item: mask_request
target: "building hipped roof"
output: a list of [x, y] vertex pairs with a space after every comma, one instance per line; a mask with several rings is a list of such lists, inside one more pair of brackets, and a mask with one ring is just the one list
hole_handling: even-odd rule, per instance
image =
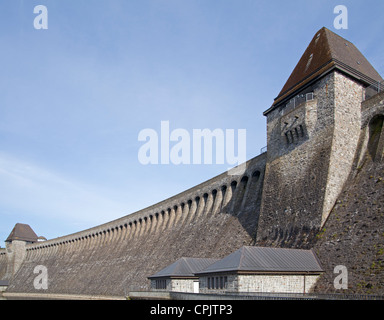
[[289, 98], [311, 82], [318, 79], [334, 69], [339, 70], [351, 76], [355, 79], [367, 85], [375, 84], [384, 80], [379, 74], [354, 44], [331, 31], [323, 26], [315, 35], [296, 66], [277, 97], [275, 99], [272, 107], [265, 111], [264, 116], [271, 111], [281, 102]]
[[219, 259], [201, 258], [193, 258], [183, 257], [170, 265], [161, 270], [155, 274], [149, 277], [149, 279], [166, 277], [195, 277], [195, 273], [207, 267]]
[[312, 250], [293, 249], [244, 246], [231, 254], [212, 264], [203, 270], [196, 272], [196, 275], [223, 272], [242, 272], [269, 273], [273, 272], [280, 273], [284, 272], [291, 273], [317, 273], [324, 272], [317, 258]]
[[15, 240], [27, 241], [30, 242], [36, 242], [38, 238], [36, 234], [28, 224], [25, 224], [17, 223], [6, 240], [5, 241], [7, 242], [11, 242]]

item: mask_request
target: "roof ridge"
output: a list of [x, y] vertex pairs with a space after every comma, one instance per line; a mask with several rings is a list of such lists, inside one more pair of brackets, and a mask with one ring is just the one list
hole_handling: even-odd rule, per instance
[[238, 268], [241, 269], [243, 261], [245, 254], [244, 250], [245, 251], [247, 251], [247, 247], [245, 246], [244, 246], [240, 248], [240, 258]]
[[185, 257], [181, 258], [185, 260], [184, 261], [188, 268], [191, 273], [193, 273], [193, 271], [191, 265], [189, 263], [187, 258]]

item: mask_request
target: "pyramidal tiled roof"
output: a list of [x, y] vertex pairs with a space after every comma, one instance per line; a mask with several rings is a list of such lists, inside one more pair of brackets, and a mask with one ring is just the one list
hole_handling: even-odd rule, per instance
[[19, 240], [31, 242], [36, 242], [38, 238], [36, 234], [28, 224], [25, 224], [17, 223], [6, 240], [6, 242], [11, 242], [15, 240]]
[[265, 272], [314, 272], [318, 273], [323, 271], [321, 266], [317, 258], [312, 250], [293, 249], [281, 248], [276, 248], [249, 246], [244, 246], [231, 254], [212, 264], [203, 270], [196, 273], [201, 274], [221, 272], [236, 272], [240, 271]]
[[335, 68], [344, 72], [367, 85], [373, 84], [383, 80], [382, 78], [369, 62], [357, 48], [354, 44], [345, 39], [324, 27], [315, 34], [315, 35], [296, 66], [277, 97], [276, 98], [271, 108], [263, 113], [266, 114], [273, 109], [274, 106], [310, 82], [319, 78]]
[[178, 260], [170, 265], [161, 270], [155, 274], [147, 278], [152, 278], [167, 277], [194, 277], [195, 273], [207, 267], [219, 259], [203, 258], [191, 258], [183, 257]]

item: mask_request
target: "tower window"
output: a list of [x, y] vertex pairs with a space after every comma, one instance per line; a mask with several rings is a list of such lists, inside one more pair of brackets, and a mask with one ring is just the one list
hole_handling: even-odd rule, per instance
[[295, 143], [302, 139], [305, 135], [304, 128], [305, 127], [301, 124], [297, 126], [289, 130], [288, 130], [284, 133], [286, 142], [288, 146], [289, 145]]

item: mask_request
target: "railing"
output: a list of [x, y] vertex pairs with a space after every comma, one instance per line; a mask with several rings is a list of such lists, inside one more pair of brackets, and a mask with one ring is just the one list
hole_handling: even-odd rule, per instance
[[358, 294], [328, 293], [273, 293], [251, 292], [234, 292], [212, 293], [171, 292], [165, 290], [156, 292], [151, 291], [147, 292], [140, 291], [136, 292], [129, 292], [130, 297], [136, 299], [151, 298], [155, 297], [174, 300], [384, 300], [384, 296], [380, 295]]
[[261, 154], [267, 151], [267, 146], [264, 147], [260, 149], [260, 154]]
[[384, 296], [377, 295], [359, 294], [341, 294], [331, 293], [327, 294], [305, 293], [300, 294], [298, 293], [259, 293], [237, 292], [228, 292], [221, 294], [215, 293], [217, 294], [201, 293], [197, 294], [193, 293], [188, 293], [170, 292], [171, 299], [184, 300], [193, 300], [197, 299], [208, 300], [384, 300]]
[[384, 81], [380, 82], [377, 82], [377, 83], [370, 86], [365, 89], [365, 96], [364, 100], [366, 100], [370, 98], [379, 93], [384, 91]]
[[239, 296], [245, 299], [266, 300], [384, 300], [384, 296], [380, 295], [358, 294], [331, 293], [272, 293], [250, 292], [241, 292], [237, 293], [233, 292], [229, 292], [224, 294], [224, 296], [228, 294], [232, 296]]
[[311, 93], [301, 94], [300, 94], [291, 99], [286, 105], [286, 107], [290, 107], [292, 106], [294, 108], [300, 104], [304, 102], [310, 101], [314, 100], [314, 96], [313, 92], [309, 92]]

